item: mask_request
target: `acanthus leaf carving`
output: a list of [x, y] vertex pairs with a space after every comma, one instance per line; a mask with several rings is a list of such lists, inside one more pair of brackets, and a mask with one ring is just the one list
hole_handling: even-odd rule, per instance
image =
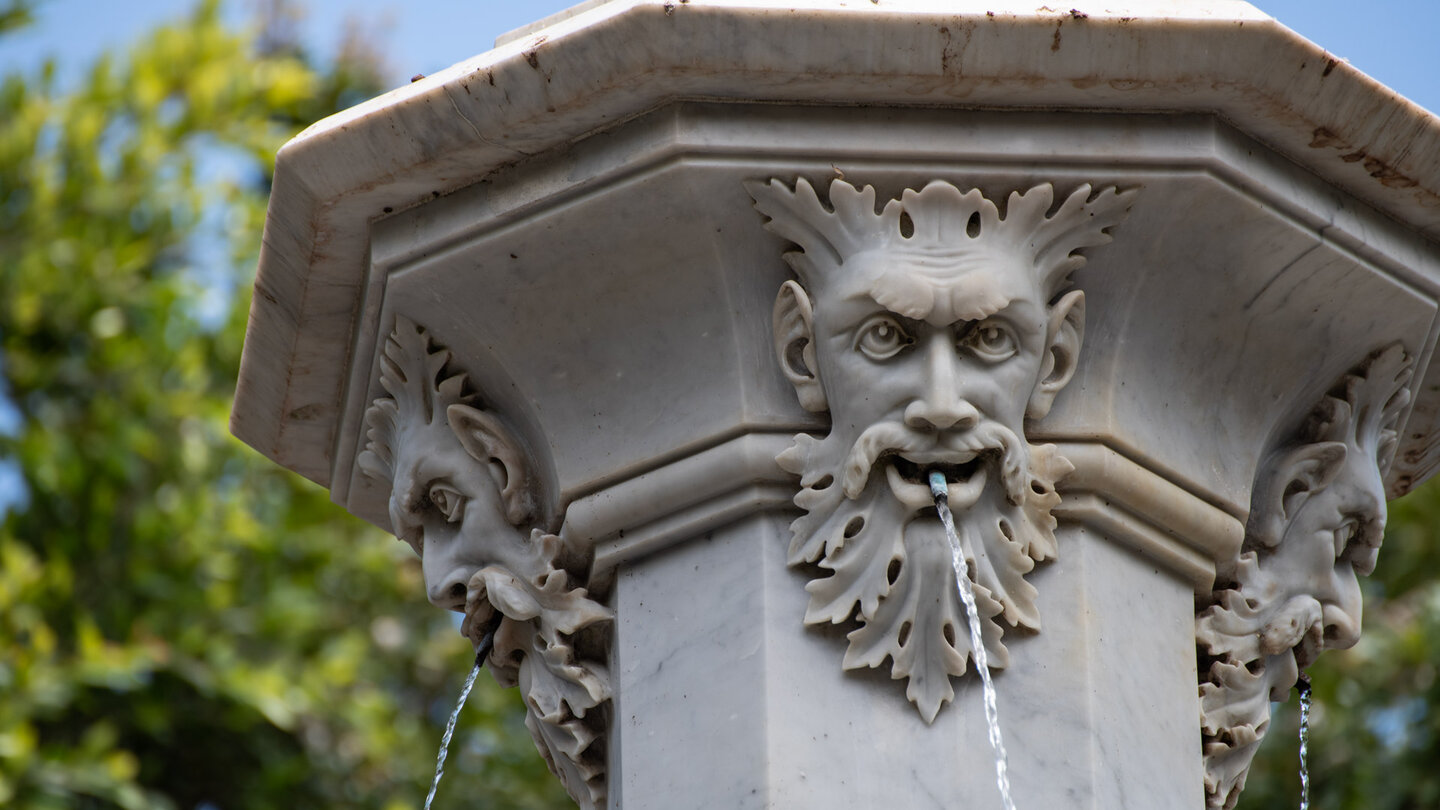
[[1252, 759], [1269, 727], [1271, 701], [1284, 701], [1303, 670], [1324, 650], [1349, 648], [1359, 640], [1362, 603], [1356, 574], [1370, 574], [1383, 536], [1386, 513], [1383, 479], [1396, 449], [1398, 420], [1409, 401], [1412, 361], [1400, 344], [1393, 344], [1372, 353], [1352, 371], [1342, 376], [1320, 401], [1267, 452], [1257, 472], [1244, 544], [1239, 558], [1221, 572], [1225, 584], [1196, 616], [1195, 633], [1201, 655], [1199, 688], [1207, 808], [1234, 808], [1244, 787]]
[[801, 480], [794, 502], [805, 513], [793, 522], [788, 563], [818, 573], [808, 584], [807, 624], [852, 624], [843, 668], [891, 666], [892, 677], [907, 679], [906, 694], [928, 723], [955, 694], [949, 678], [964, 675], [973, 651], [946, 544], [925, 477], [930, 470], [944, 472], [950, 486], [950, 504], [971, 551], [968, 562], [982, 619], [982, 636], [993, 667], [1008, 666], [1004, 628], [1040, 631], [1037, 591], [1024, 576], [1058, 553], [1051, 510], [1060, 502], [1055, 483], [1073, 469], [1054, 446], [1031, 444], [1025, 437], [1025, 420], [1042, 418], [1074, 371], [1083, 333], [1083, 293], [1064, 289], [1084, 258], [1075, 251], [1110, 242], [1109, 230], [1123, 220], [1137, 192], [1080, 186], [1057, 206], [1049, 183], [1009, 195], [1004, 213], [976, 188], [966, 192], [938, 179], [889, 201], [876, 213], [876, 189], [834, 180], [826, 203], [803, 177], [791, 187], [777, 179], [745, 184], [770, 230], [800, 248], [784, 255], [799, 278], [781, 285], [773, 318], [776, 355], [803, 408], [831, 415], [831, 430], [824, 438], [801, 433], [776, 462]]
[[593, 598], [561, 560], [577, 557], [559, 537], [534, 526], [539, 498], [532, 487], [536, 477], [522, 443], [497, 415], [481, 407], [464, 374], [454, 371], [450, 351], [436, 347], [426, 329], [399, 316], [380, 357], [382, 387], [390, 394], [375, 401], [366, 413], [367, 444], [358, 461], [363, 473], [390, 486], [389, 511], [396, 536], [412, 545], [421, 558], [429, 598], [434, 604], [466, 614], [460, 631], [475, 644], [493, 627], [494, 645], [485, 663], [500, 684], [520, 688], [527, 710], [526, 725], [551, 770], [584, 810], [606, 806], [604, 734], [612, 692], [605, 660], [613, 611]]

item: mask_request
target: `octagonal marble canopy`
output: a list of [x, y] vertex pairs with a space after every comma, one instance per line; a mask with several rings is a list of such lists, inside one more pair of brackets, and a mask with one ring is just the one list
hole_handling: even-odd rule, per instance
[[[524, 684], [532, 735], [582, 807], [775, 806], [964, 805], [991, 790], [979, 697], [963, 669], [877, 671], [877, 658], [837, 659], [840, 623], [877, 619], [876, 607], [811, 615], [812, 559], [783, 549], [829, 474], [796, 483], [793, 451], [848, 420], [834, 404], [887, 399], [911, 410], [921, 380], [950, 395], [965, 389], [939, 365], [867, 381], [808, 411], [799, 379], [821, 376], [773, 308], [807, 232], [775, 225], [775, 198], [815, 187], [814, 216], [841, 215], [834, 191], [869, 186], [881, 202], [923, 187], [1027, 209], [1015, 199], [1078, 201], [1027, 210], [1049, 221], [1107, 198], [1125, 205], [1088, 222], [1074, 293], [1046, 288], [1047, 301], [1069, 301], [1012, 432], [1069, 470], [1051, 490], [1037, 477], [1027, 487], [1053, 508], [1056, 555], [1021, 553], [1003, 583], [1030, 611], [1002, 633], [1015, 658], [996, 683], [1025, 806], [1222, 807], [1239, 790], [1272, 699], [1294, 682], [1300, 642], [1285, 636], [1275, 650], [1226, 645], [1270, 627], [1260, 596], [1318, 615], [1301, 624], [1280, 610], [1275, 625], [1350, 641], [1359, 622], [1351, 541], [1378, 544], [1384, 495], [1400, 495], [1440, 466], [1440, 249], [1440, 122], [1242, 2], [1169, 0], [1069, 9], [945, 0], [617, 0], [589, 3], [501, 38], [495, 50], [312, 126], [280, 152], [231, 428], [243, 441], [323, 485], [353, 513], [420, 541], [429, 597], [440, 607], [499, 610], [511, 654], [489, 659]], [[906, 571], [950, 574], [922, 527], [897, 534], [912, 562], [896, 570], [892, 544], [840, 543], [887, 600]], [[497, 583], [556, 583], [587, 618], [567, 629], [527, 602], [489, 599]], [[1258, 556], [1248, 518], [1275, 524], [1278, 507], [1299, 539], [1280, 546], [1318, 564], [1319, 577], [1282, 555]], [[561, 665], [573, 704], [532, 676], [539, 661]], [[1345, 428], [1304, 468], [1311, 428], [1322, 423]], [[888, 682], [904, 676], [933, 685], [914, 698]], [[928, 346], [955, 348], [958, 332], [932, 330]], [[919, 462], [959, 472], [975, 456]], [[1066, 390], [1031, 412], [1040, 385]], [[1242, 622], [1224, 613], [1234, 603], [1260, 612]], [[802, 341], [834, 346], [836, 336], [805, 331]], [[889, 622], [901, 647], [915, 623]]]
[[[470, 371], [500, 406], [526, 413], [556, 507], [674, 457], [749, 432], [788, 433], [818, 424], [785, 391], [769, 357], [769, 302], [784, 274], [782, 241], [762, 232], [740, 182], [774, 173], [875, 184], [887, 198], [922, 176], [978, 186], [995, 194], [1041, 181], [1142, 186], [1145, 202], [1078, 279], [1090, 297], [1092, 332], [1077, 382], [1040, 429], [1055, 441], [1101, 436], [1231, 515], [1243, 517], [1264, 419], [1286, 401], [1307, 402], [1356, 359], [1338, 351], [1355, 333], [1402, 342], [1418, 356], [1417, 397], [1387, 488], [1404, 493], [1439, 464], [1440, 372], [1430, 365], [1440, 287], [1440, 122], [1243, 2], [1151, 2], [1057, 10], [1010, 2], [692, 0], [688, 2], [614, 1], [583, 6], [504, 38], [494, 50], [314, 125], [280, 151], [232, 430], [269, 457], [328, 487], [352, 511], [385, 526], [384, 499], [352, 474], [364, 406], [378, 394], [375, 337], [392, 312], [435, 313], [437, 338], [480, 365]], [[1175, 404], [1200, 398], [1225, 404], [1206, 417], [1215, 442], [1200, 448], [1166, 442], [1171, 420], [1195, 418]], [[596, 453], [607, 423], [640, 411], [654, 430]]]

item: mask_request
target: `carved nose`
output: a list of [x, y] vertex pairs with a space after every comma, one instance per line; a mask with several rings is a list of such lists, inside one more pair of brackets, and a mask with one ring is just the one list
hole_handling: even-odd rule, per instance
[[464, 612], [469, 580], [479, 568], [460, 560], [443, 545], [427, 543], [422, 561], [428, 600], [437, 607], [458, 612]]
[[1331, 598], [1323, 600], [1322, 620], [1324, 635], [1324, 645], [1326, 649], [1348, 649], [1358, 642], [1361, 632], [1363, 601], [1357, 581], [1347, 567], [1343, 574], [1336, 574], [1335, 592]]
[[908, 405], [904, 414], [905, 424], [916, 429], [926, 431], [965, 430], [975, 427], [979, 418], [978, 410], [966, 400], [952, 392], [947, 396], [937, 396], [933, 393]]
[[1351, 616], [1334, 605], [1326, 605], [1323, 612], [1324, 645], [1326, 649], [1347, 649], [1354, 646], [1360, 638], [1360, 615]]
[[925, 365], [926, 378], [923, 383], [923, 395], [908, 404], [904, 412], [904, 420], [910, 428], [925, 431], [967, 430], [979, 423], [979, 412], [960, 391], [956, 351], [948, 335], [943, 332], [931, 337], [925, 348], [927, 361]]
[[437, 607], [458, 612], [464, 612], [465, 608], [468, 584], [476, 569], [469, 567], [458, 567], [449, 572], [427, 588], [429, 601]]

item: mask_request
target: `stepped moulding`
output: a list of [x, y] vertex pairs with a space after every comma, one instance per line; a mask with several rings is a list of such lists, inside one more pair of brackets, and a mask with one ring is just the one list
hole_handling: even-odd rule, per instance
[[329, 488], [334, 502], [413, 545], [433, 604], [459, 613], [471, 642], [498, 629], [487, 667], [523, 701], [537, 749], [584, 809], [998, 807], [981, 686], [926, 473], [944, 473], [980, 605], [1017, 807], [1195, 810], [1234, 802], [1277, 698], [1319, 651], [1353, 644], [1361, 621], [1354, 577], [1372, 565], [1388, 499], [1408, 492], [1440, 466], [1440, 122], [1238, 0], [1134, 0], [1092, 8], [962, 0], [615, 0], [589, 3], [501, 39], [495, 49], [312, 126], [279, 152], [231, 429], [260, 452]]

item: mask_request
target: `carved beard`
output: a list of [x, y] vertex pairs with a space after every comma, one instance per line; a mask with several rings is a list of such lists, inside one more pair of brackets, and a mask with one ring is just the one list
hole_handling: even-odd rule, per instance
[[783, 469], [800, 475], [802, 488], [793, 501], [807, 513], [793, 522], [788, 562], [792, 565], [813, 564], [832, 573], [810, 581], [806, 624], [856, 622], [843, 663], [844, 668], [879, 667], [890, 657], [892, 678], [908, 678], [906, 694], [929, 723], [954, 695], [949, 676], [963, 676], [972, 653], [967, 620], [952, 568], [949, 546], [934, 508], [905, 504], [895, 493], [902, 480], [925, 475], [900, 455], [975, 456], [972, 463], [942, 466], [967, 478], [950, 484], [957, 528], [964, 540], [990, 666], [1003, 669], [1009, 661], [997, 615], [1012, 627], [1040, 630], [1035, 588], [1023, 579], [1036, 563], [1056, 556], [1052, 508], [1060, 501], [1053, 484], [1072, 469], [1052, 445], [1029, 445], [1003, 425], [988, 421], [971, 430], [938, 436], [917, 433], [898, 423], [881, 423], [868, 428], [852, 443], [833, 432], [821, 440], [802, 433], [777, 460]]
[[501, 686], [519, 686], [527, 703], [526, 724], [551, 770], [583, 809], [605, 807], [604, 761], [603, 734], [600, 706], [612, 696], [606, 666], [592, 653], [586, 656], [578, 637], [592, 627], [613, 621], [613, 611], [590, 598], [586, 588], [572, 586], [570, 573], [552, 564], [560, 555], [561, 540], [556, 536], [533, 530], [527, 549], [532, 556], [524, 561], [525, 572], [516, 572], [496, 563], [477, 570], [468, 583], [465, 618], [460, 631], [478, 647], [483, 635], [501, 614], [487, 666]]
[[1271, 701], [1282, 700], [1297, 681], [1300, 670], [1312, 663], [1324, 646], [1323, 606], [1307, 593], [1282, 598], [1282, 584], [1267, 573], [1254, 551], [1243, 554], [1237, 566], [1237, 580], [1245, 586], [1221, 592], [1218, 603], [1198, 615], [1196, 627], [1197, 642], [1214, 659], [1200, 688], [1206, 769], [1207, 808], [1232, 808], [1238, 800], [1255, 753], [1268, 728]]

